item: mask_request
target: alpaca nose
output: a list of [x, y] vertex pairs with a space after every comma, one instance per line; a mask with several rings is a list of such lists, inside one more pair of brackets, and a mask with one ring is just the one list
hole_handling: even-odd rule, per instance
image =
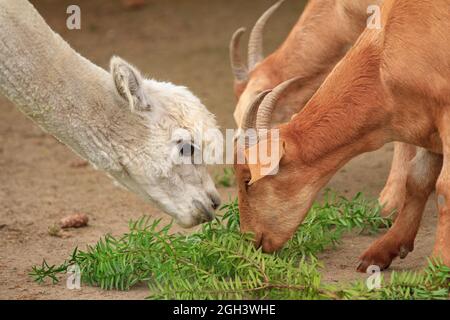
[[209, 208], [208, 208], [201, 202], [197, 200], [194, 200], [193, 202], [194, 206], [198, 209], [197, 224], [199, 224], [212, 221], [213, 220], [215, 216], [213, 211]]
[[211, 199], [212, 207], [215, 211], [216, 210], [220, 207], [221, 203], [221, 200], [219, 196], [217, 195], [212, 194], [208, 194], [210, 199]]

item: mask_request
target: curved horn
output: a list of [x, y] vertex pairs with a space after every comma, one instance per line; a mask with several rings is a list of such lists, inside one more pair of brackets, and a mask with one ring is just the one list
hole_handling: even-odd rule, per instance
[[259, 108], [257, 113], [256, 128], [259, 129], [270, 129], [272, 114], [277, 102], [285, 90], [293, 83], [300, 79], [302, 77], [296, 77], [288, 80], [280, 84], [272, 90], [270, 94], [265, 97]]
[[272, 15], [280, 6], [285, 0], [280, 0], [271, 7], [259, 18], [251, 32], [250, 37], [248, 49], [248, 67], [250, 71], [253, 70], [256, 65], [264, 59], [263, 50], [263, 34], [264, 28], [266, 23]]
[[263, 100], [272, 90], [268, 90], [264, 91], [257, 95], [256, 97], [247, 108], [244, 113], [242, 120], [242, 124], [241, 127], [243, 131], [253, 128], [255, 128], [256, 120], [258, 109], [260, 105]]
[[230, 58], [231, 66], [236, 82], [244, 82], [248, 80], [248, 72], [247, 68], [243, 62], [239, 50], [240, 40], [242, 36], [246, 30], [245, 28], [240, 28], [234, 33], [230, 42], [229, 50], [230, 52]]

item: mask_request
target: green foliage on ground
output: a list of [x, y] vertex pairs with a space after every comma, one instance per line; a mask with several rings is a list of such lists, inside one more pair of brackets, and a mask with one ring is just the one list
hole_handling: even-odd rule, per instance
[[104, 289], [128, 290], [138, 283], [148, 283], [150, 299], [376, 299], [447, 299], [449, 295], [450, 269], [435, 260], [422, 272], [408, 272], [394, 273], [388, 281], [382, 280], [380, 289], [369, 290], [363, 281], [343, 286], [330, 285], [322, 282], [320, 270], [322, 266], [315, 255], [326, 249], [331, 249], [338, 244], [344, 233], [352, 231], [374, 233], [382, 226], [390, 226], [390, 220], [379, 217], [380, 208], [373, 202], [365, 200], [360, 193], [350, 200], [329, 193], [324, 202], [313, 206], [306, 220], [283, 250], [274, 255], [265, 254], [251, 244], [251, 235], [244, 235], [239, 232], [239, 213], [236, 200], [222, 207], [223, 216], [203, 226], [201, 230], [190, 235], [171, 234], [171, 225], [162, 226], [160, 221], [145, 217], [130, 223], [129, 232], [120, 237], [106, 235], [94, 245], [83, 251], [75, 249], [70, 258], [60, 265], [51, 267], [45, 260], [40, 266], [34, 266], [30, 274], [38, 283], [49, 279], [56, 283], [70, 265], [77, 264], [81, 269], [83, 285], [99, 286]]

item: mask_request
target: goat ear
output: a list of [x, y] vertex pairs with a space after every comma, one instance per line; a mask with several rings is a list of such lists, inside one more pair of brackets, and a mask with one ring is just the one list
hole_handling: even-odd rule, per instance
[[[277, 174], [279, 169], [279, 164], [285, 153], [285, 140], [277, 140], [278, 143], [273, 144], [274, 141], [270, 140], [265, 140], [263, 141], [267, 146], [267, 155], [265, 161], [262, 160], [259, 150], [261, 146], [261, 142], [245, 150], [245, 155], [250, 172], [251, 178], [249, 185], [251, 185], [265, 177], [265, 176]], [[278, 147], [278, 150], [272, 150], [273, 145], [274, 146]], [[256, 154], [256, 163], [254, 160]]]
[[150, 107], [146, 100], [143, 88], [143, 78], [138, 70], [122, 59], [118, 57], [112, 57], [110, 64], [110, 69], [117, 90], [120, 96], [128, 102], [132, 112], [139, 111], [148, 111]]

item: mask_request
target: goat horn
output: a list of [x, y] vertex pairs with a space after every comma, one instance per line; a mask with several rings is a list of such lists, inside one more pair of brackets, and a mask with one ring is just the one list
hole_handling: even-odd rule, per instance
[[245, 111], [242, 120], [242, 125], [241, 127], [243, 131], [250, 129], [255, 128], [257, 114], [259, 106], [263, 100], [271, 91], [270, 89], [269, 89], [258, 94], [256, 97]]
[[239, 52], [240, 40], [242, 36], [247, 30], [244, 28], [239, 28], [233, 35], [229, 46], [230, 56], [231, 67], [236, 81], [239, 82], [244, 82], [248, 80], [248, 72], [247, 68], [243, 62], [241, 56]]
[[250, 71], [254, 69], [256, 65], [264, 59], [263, 50], [263, 34], [264, 28], [266, 23], [272, 15], [280, 6], [285, 0], [280, 0], [271, 7], [259, 18], [251, 32], [249, 41], [248, 52], [248, 67]]
[[272, 90], [272, 92], [265, 97], [258, 109], [256, 123], [256, 129], [270, 129], [272, 114], [277, 102], [285, 90], [293, 83], [300, 79], [302, 77], [296, 77], [288, 80], [280, 84]]

